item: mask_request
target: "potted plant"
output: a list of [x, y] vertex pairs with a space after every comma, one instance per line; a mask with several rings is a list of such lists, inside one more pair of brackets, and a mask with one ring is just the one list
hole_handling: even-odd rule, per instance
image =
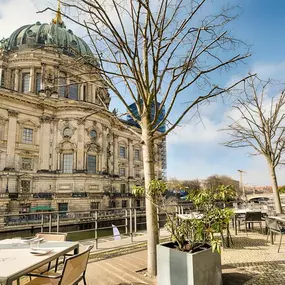
[[165, 212], [166, 218], [166, 222], [165, 226], [171, 235], [172, 241], [157, 245], [157, 266], [158, 272], [157, 277], [158, 285], [218, 285], [222, 284], [221, 264], [221, 258], [220, 253], [222, 244], [225, 239], [223, 233], [226, 228], [229, 237], [228, 225], [234, 212], [229, 209], [218, 207], [221, 205], [216, 201], [222, 201], [224, 205], [227, 200], [234, 195], [234, 189], [230, 186], [222, 186], [214, 192], [207, 190], [202, 190], [196, 193], [188, 195], [188, 199], [192, 199], [198, 213], [192, 215], [177, 215], [171, 211], [168, 211], [168, 206], [165, 202], [163, 195], [167, 188], [167, 184], [162, 181], [152, 181], [150, 186], [151, 196], [154, 197], [153, 203]]

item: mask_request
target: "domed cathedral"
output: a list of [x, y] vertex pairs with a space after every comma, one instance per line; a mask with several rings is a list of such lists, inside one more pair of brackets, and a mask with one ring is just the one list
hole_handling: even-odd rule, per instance
[[110, 103], [110, 96], [96, 70], [96, 60], [87, 44], [66, 27], [61, 18], [60, 10], [50, 24], [38, 22], [21, 27], [11, 34], [9, 38], [1, 41], [0, 52], [0, 213], [19, 213], [55, 210], [67, 211], [114, 208], [134, 206], [143, 207], [144, 201], [131, 196], [131, 187], [142, 183], [143, 177], [142, 151], [138, 138], [126, 128], [114, 124], [113, 113], [106, 110]]

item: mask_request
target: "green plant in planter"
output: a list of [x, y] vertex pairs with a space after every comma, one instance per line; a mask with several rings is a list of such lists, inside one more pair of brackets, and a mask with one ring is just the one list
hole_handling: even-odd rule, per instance
[[[169, 208], [164, 198], [164, 194], [168, 187], [167, 183], [163, 181], [153, 180], [150, 185], [149, 189], [151, 194], [148, 198], [153, 197], [152, 201], [166, 216], [166, 222], [165, 227], [170, 233], [173, 241], [179, 250], [184, 251], [195, 252], [211, 246], [213, 251], [220, 252], [222, 243], [220, 239], [215, 237], [215, 233], [220, 233], [224, 241], [223, 232], [225, 228], [228, 232], [228, 226], [233, 214], [232, 210], [225, 208], [219, 208], [217, 205], [217, 200], [221, 201], [224, 203], [235, 196], [235, 192], [232, 186], [220, 186], [216, 191], [202, 190], [187, 197], [191, 199], [200, 215], [196, 218], [186, 219], [179, 218], [173, 211], [169, 211]], [[137, 187], [132, 191], [137, 195], [144, 195], [144, 189], [141, 187]]]

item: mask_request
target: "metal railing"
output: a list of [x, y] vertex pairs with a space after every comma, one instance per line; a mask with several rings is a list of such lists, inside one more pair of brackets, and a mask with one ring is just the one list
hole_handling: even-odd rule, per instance
[[[125, 235], [129, 235], [133, 242], [133, 236], [137, 233], [139, 229], [144, 229], [146, 224], [145, 214], [145, 208], [133, 208], [107, 209], [103, 210], [95, 209], [87, 211], [62, 211], [42, 212], [32, 213], [8, 214], [0, 215], [0, 232], [17, 232], [17, 234], [22, 230], [33, 230], [33, 232], [43, 231], [50, 232], [60, 232], [61, 227], [82, 225], [87, 224], [92, 228], [70, 231], [66, 231], [70, 236], [78, 234], [84, 237], [77, 240], [86, 239], [83, 234], [89, 231], [89, 238], [95, 239], [95, 246], [98, 247], [98, 239], [100, 236], [100, 231], [108, 232], [107, 235], [111, 235], [112, 225], [116, 220], [116, 226]], [[169, 205], [169, 211], [180, 213], [189, 213], [193, 206], [185, 204], [183, 206], [173, 205]], [[164, 211], [157, 210], [157, 216], [159, 228], [164, 226], [166, 220]]]

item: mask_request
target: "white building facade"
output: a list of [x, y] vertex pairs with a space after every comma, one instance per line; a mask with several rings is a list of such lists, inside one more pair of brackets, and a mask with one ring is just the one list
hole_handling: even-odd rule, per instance
[[[132, 185], [140, 185], [143, 181], [143, 167], [141, 146], [137, 136], [121, 125], [114, 123], [113, 114], [102, 110], [110, 104], [110, 97], [106, 88], [102, 88], [102, 81], [96, 70], [96, 62], [91, 51], [85, 42], [67, 29], [59, 16], [50, 24], [36, 24], [24, 26], [15, 31], [9, 39], [2, 41], [0, 48], [0, 212], [12, 213], [54, 210], [78, 210], [103, 209], [116, 207], [143, 206], [145, 201], [131, 196]], [[157, 174], [160, 175], [161, 163], [158, 153], [156, 160]]]

